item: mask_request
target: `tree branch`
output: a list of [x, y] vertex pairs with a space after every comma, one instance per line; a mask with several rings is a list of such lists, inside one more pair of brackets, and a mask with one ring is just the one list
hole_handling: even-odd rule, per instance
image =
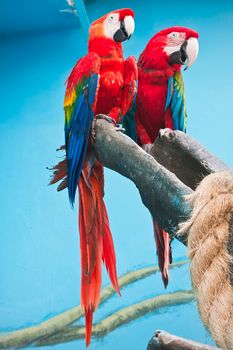
[[164, 129], [156, 140], [151, 150], [151, 156], [147, 153], [127, 136], [120, 132], [110, 123], [103, 119], [97, 119], [95, 126], [96, 137], [95, 142], [95, 149], [98, 157], [105, 166], [119, 173], [133, 181], [139, 190], [143, 203], [149, 210], [151, 214], [167, 232], [181, 241], [186, 245], [186, 237], [175, 236], [178, 229], [179, 223], [187, 220], [190, 214], [190, 209], [189, 205], [185, 200], [185, 196], [192, 193], [192, 191], [203, 178], [211, 173], [230, 169], [223, 162], [209, 152], [200, 144], [192, 138], [183, 132]]
[[150, 341], [148, 345], [147, 350], [221, 350], [218, 348], [214, 347], [204, 344], [176, 336], [164, 331], [158, 330]]
[[[96, 121], [95, 130], [96, 134], [95, 145], [95, 149], [98, 157], [103, 165], [119, 173], [133, 181], [139, 190], [143, 203], [149, 210], [152, 216], [158, 221], [159, 225], [168, 231], [171, 235], [175, 235], [180, 221], [185, 221], [189, 216], [191, 210], [183, 197], [193, 192], [190, 188], [184, 184], [172, 173], [159, 164], [152, 156], [147, 153], [127, 136], [120, 132], [110, 123], [101, 119]], [[176, 237], [180, 240], [185, 244], [185, 237]]]
[[170, 171], [171, 171], [185, 184], [194, 190], [198, 183], [206, 176], [212, 173], [229, 170], [229, 167], [222, 161], [209, 152], [198, 142], [188, 135], [180, 131], [172, 131], [169, 129], [164, 129], [156, 140], [151, 150], [152, 156], [162, 165]]
[[[92, 334], [96, 337], [102, 337], [121, 326], [128, 323], [153, 311], [158, 310], [163, 307], [167, 307], [173, 305], [188, 303], [192, 301], [194, 297], [192, 291], [183, 290], [175, 292], [156, 296], [153, 298], [144, 300], [144, 301], [132, 305], [119, 310], [104, 319], [97, 324], [93, 325]], [[81, 326], [74, 326], [66, 328], [62, 331], [50, 337], [39, 340], [36, 343], [37, 346], [53, 345], [71, 341], [84, 338], [85, 336], [85, 327]]]
[[[199, 181], [205, 176], [213, 172], [229, 169], [226, 165], [207, 151], [199, 144], [188, 136], [180, 132], [166, 132], [159, 138], [155, 142], [152, 148], [152, 156], [145, 152], [129, 138], [120, 132], [110, 123], [105, 120], [100, 119], [96, 121], [95, 128], [96, 137], [95, 142], [95, 148], [97, 156], [105, 166], [119, 173], [133, 181], [137, 187], [140, 193], [143, 202], [150, 212], [153, 217], [157, 219], [158, 223], [172, 235], [176, 233], [179, 223], [186, 220], [189, 216], [191, 211], [189, 205], [185, 200], [185, 196], [192, 193]], [[1, 336], [0, 343], [5, 349], [10, 344], [17, 343], [24, 344], [28, 343], [29, 339], [34, 340], [43, 336], [52, 334], [63, 328], [64, 324], [68, 325], [81, 316], [83, 311], [78, 307], [64, 314], [64, 317], [56, 316], [53, 320], [44, 322], [42, 326], [34, 326], [29, 330], [23, 330], [17, 331], [12, 334]], [[186, 236], [180, 237], [176, 237], [186, 244]], [[214, 348], [209, 347], [199, 348], [209, 350]], [[46, 322], [51, 323], [49, 328]], [[187, 350], [195, 348], [187, 347]], [[169, 349], [164, 347], [160, 349]]]
[[[6, 334], [0, 334], [0, 349], [10, 349], [25, 346], [34, 342], [39, 339], [44, 340], [48, 342], [53, 335], [58, 335], [58, 339], [62, 339], [61, 332], [65, 329], [69, 331], [69, 327], [67, 327], [84, 316], [84, 310], [78, 305], [51, 318], [36, 325], [10, 332]], [[147, 267], [129, 272], [124, 275], [119, 277], [118, 282], [121, 290], [125, 287], [149, 276], [160, 271], [158, 266], [153, 266], [151, 267]], [[112, 286], [113, 285], [107, 285], [101, 293], [100, 304], [102, 304], [111, 298], [116, 292]], [[183, 266], [189, 261], [184, 260], [171, 264], [170, 268], [172, 269]], [[78, 328], [78, 334], [84, 335], [84, 329]], [[38, 345], [41, 343], [38, 340]], [[97, 325], [96, 324], [98, 330], [98, 323]]]

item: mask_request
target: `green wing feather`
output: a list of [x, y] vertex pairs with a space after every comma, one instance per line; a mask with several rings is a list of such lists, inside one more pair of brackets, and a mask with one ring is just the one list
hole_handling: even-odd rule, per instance
[[168, 82], [168, 90], [166, 103], [165, 110], [166, 111], [169, 106], [170, 106], [172, 114], [173, 124], [173, 129], [175, 130], [179, 130], [185, 132], [186, 132], [187, 114], [185, 97], [184, 90], [184, 85], [182, 76], [181, 72], [175, 72], [174, 76], [169, 79]]

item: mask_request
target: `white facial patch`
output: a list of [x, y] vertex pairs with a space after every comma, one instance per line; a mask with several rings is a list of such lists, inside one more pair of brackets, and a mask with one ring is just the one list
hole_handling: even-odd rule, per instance
[[184, 34], [186, 33], [176, 32], [171, 32], [167, 37], [166, 44], [164, 48], [164, 50], [166, 53], [166, 54], [170, 56], [173, 53], [180, 50], [181, 46], [185, 40], [186, 35]]
[[105, 35], [108, 39], [109, 38], [113, 39], [113, 37], [117, 30], [121, 28], [120, 27], [119, 13], [111, 13], [106, 19], [104, 23], [104, 29]]
[[181, 46], [182, 45], [178, 45], [174, 46], [165, 46], [164, 51], [169, 56], [173, 53], [180, 50]]
[[126, 33], [127, 31], [128, 36], [131, 36], [133, 33], [135, 28], [135, 24], [134, 20], [132, 16], [127, 16], [124, 18], [124, 22]]

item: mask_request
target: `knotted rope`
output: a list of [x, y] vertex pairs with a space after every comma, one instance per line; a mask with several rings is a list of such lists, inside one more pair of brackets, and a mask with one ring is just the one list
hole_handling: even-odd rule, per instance
[[227, 172], [218, 173], [212, 174], [204, 178], [193, 194], [189, 195], [187, 199], [190, 203], [193, 210], [190, 220], [182, 225], [180, 233], [188, 232], [188, 249], [191, 262], [190, 268], [193, 288], [197, 301], [200, 314], [204, 324], [208, 329], [212, 335], [217, 345], [223, 349], [233, 349], [233, 242], [233, 173]]

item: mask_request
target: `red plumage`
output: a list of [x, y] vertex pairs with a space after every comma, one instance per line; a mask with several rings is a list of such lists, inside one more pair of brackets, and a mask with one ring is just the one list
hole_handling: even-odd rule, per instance
[[[183, 84], [181, 73], [182, 63], [191, 66], [196, 58], [198, 47], [197, 42], [198, 34], [194, 30], [181, 27], [173, 27], [161, 31], [154, 36], [148, 43], [141, 55], [138, 61], [138, 89], [136, 103], [136, 110], [135, 119], [138, 142], [144, 149], [148, 149], [148, 145], [152, 144], [158, 136], [160, 129], [168, 128], [173, 129], [177, 128], [183, 131], [186, 129], [186, 108], [184, 99]], [[165, 287], [167, 286], [168, 280], [168, 275], [169, 261], [171, 261], [170, 242], [169, 235], [159, 227], [158, 223], [154, 220], [154, 229], [158, 255], [159, 265]], [[175, 88], [177, 93], [174, 101], [172, 98]], [[166, 107], [169, 94], [171, 96], [170, 101]], [[168, 81], [172, 81], [170, 88]]]
[[[131, 29], [133, 18], [128, 23], [130, 28], [125, 28], [124, 33], [119, 31], [126, 16], [133, 16], [132, 10], [128, 9], [114, 11], [91, 24], [88, 46], [88, 54], [79, 60], [68, 78], [65, 100], [65, 113], [66, 147], [67, 159], [61, 162], [53, 168], [54, 172], [54, 177], [51, 182], [52, 183], [62, 180], [58, 188], [59, 190], [70, 186], [72, 196], [74, 187], [73, 182], [69, 183], [71, 174], [76, 179], [76, 169], [72, 170], [73, 158], [68, 154], [79, 154], [79, 149], [74, 149], [79, 142], [83, 146], [82, 139], [78, 138], [80, 131], [75, 129], [73, 124], [78, 120], [81, 128], [86, 115], [82, 118], [82, 114], [86, 111], [86, 104], [91, 93], [86, 85], [90, 84], [91, 78], [98, 76], [98, 81], [94, 101], [90, 107], [94, 115], [101, 114], [106, 114], [116, 122], [120, 122], [121, 118], [125, 115], [132, 104], [136, 87], [137, 73], [137, 65], [133, 56], [124, 61], [121, 43], [109, 37], [108, 27], [111, 23], [112, 17], [119, 21], [117, 40], [124, 40], [125, 33]], [[102, 261], [105, 264], [112, 284], [116, 291], [120, 294], [116, 269], [116, 259], [113, 241], [104, 200], [104, 184], [103, 167], [99, 160], [95, 158], [91, 133], [88, 136], [88, 144], [84, 162], [78, 180], [79, 202], [79, 224], [81, 259], [81, 304], [85, 310], [86, 328], [86, 346], [90, 344], [93, 314], [99, 304], [102, 280]], [[87, 125], [82, 128], [85, 136]], [[69, 165], [71, 169], [69, 176]], [[80, 111], [77, 117], [77, 110]], [[79, 104], [83, 101], [84, 105]]]

